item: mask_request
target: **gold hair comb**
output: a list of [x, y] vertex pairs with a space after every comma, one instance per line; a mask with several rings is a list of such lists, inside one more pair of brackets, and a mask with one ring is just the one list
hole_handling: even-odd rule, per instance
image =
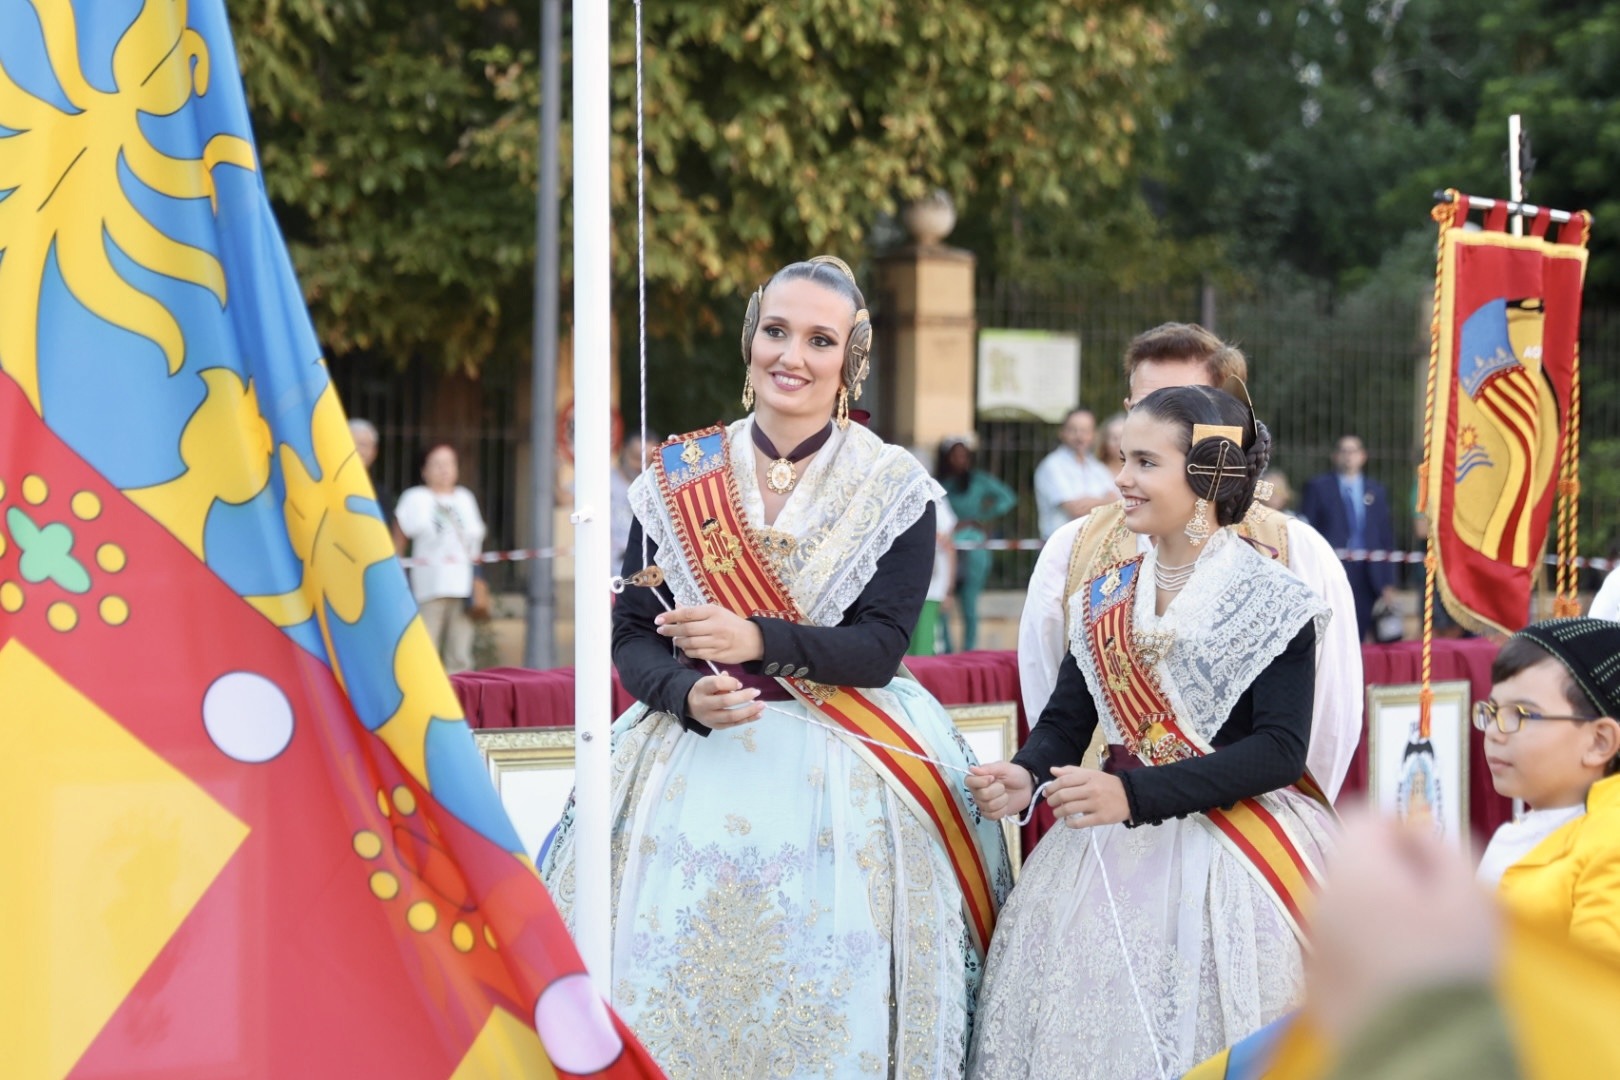
[[1229, 439], [1241, 448], [1243, 439], [1243, 429], [1239, 426], [1199, 424], [1194, 424], [1192, 430], [1192, 444], [1196, 445], [1206, 439], [1219, 437]]

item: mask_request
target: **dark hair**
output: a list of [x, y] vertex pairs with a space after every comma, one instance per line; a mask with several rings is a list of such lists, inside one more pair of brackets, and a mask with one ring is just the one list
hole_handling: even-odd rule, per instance
[[429, 444], [420, 451], [416, 460], [416, 471], [418, 478], [425, 471], [429, 457], [439, 449], [449, 449], [457, 456], [459, 468], [459, 453], [454, 445], [445, 441], [440, 441]]
[[1529, 638], [1515, 636], [1509, 638], [1501, 647], [1492, 663], [1491, 678], [1493, 684], [1502, 683], [1543, 662], [1551, 662], [1557, 665], [1563, 678], [1562, 693], [1571, 705], [1572, 714], [1588, 719], [1595, 719], [1603, 715], [1594, 702], [1579, 685], [1559, 658]]
[[[1187, 481], [1195, 494], [1215, 505], [1217, 524], [1224, 526], [1241, 522], [1253, 504], [1256, 483], [1269, 464], [1272, 444], [1269, 430], [1255, 419], [1249, 407], [1227, 393], [1203, 386], [1165, 387], [1146, 396], [1132, 409], [1177, 426], [1179, 446], [1187, 459]], [[1241, 428], [1242, 445], [1222, 436], [1208, 436], [1193, 445], [1192, 438], [1193, 427], [1200, 424]], [[1225, 458], [1217, 478], [1217, 468]]]
[[[968, 481], [974, 469], [976, 455], [972, 446], [960, 437], [950, 436], [942, 439], [937, 448], [934, 475], [936, 480], [949, 491], [961, 492], [966, 490]], [[963, 469], [957, 470], [949, 464], [950, 453], [956, 446], [962, 446], [967, 452], [967, 464]]]
[[[1551, 662], [1557, 666], [1562, 677], [1561, 691], [1571, 708], [1571, 715], [1591, 721], [1605, 715], [1581, 687], [1562, 660], [1530, 638], [1514, 635], [1503, 644], [1492, 663], [1491, 680], [1493, 684], [1502, 683], [1543, 662]], [[1620, 774], [1620, 752], [1607, 763], [1604, 774], [1610, 776]]]
[[1237, 396], [1236, 383], [1248, 381], [1247, 359], [1239, 348], [1227, 343], [1199, 324], [1170, 322], [1162, 324], [1138, 335], [1128, 344], [1124, 359], [1127, 381], [1133, 376], [1138, 366], [1145, 362], [1166, 361], [1175, 362], [1182, 361], [1202, 363], [1212, 386]]

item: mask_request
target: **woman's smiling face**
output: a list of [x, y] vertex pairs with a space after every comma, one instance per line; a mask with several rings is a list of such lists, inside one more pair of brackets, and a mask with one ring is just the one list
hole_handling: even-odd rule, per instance
[[1124, 499], [1126, 525], [1132, 532], [1154, 536], [1164, 536], [1184, 528], [1192, 516], [1197, 498], [1187, 479], [1185, 453], [1181, 448], [1182, 432], [1177, 424], [1134, 410], [1127, 418], [1121, 437], [1121, 445], [1125, 461], [1116, 478], [1116, 484]]
[[830, 417], [842, 382], [846, 345], [856, 314], [851, 302], [839, 293], [810, 279], [777, 281], [766, 288], [761, 299], [760, 319], [751, 344], [750, 378], [755, 388], [758, 412], [767, 416], [774, 413], [784, 417]]

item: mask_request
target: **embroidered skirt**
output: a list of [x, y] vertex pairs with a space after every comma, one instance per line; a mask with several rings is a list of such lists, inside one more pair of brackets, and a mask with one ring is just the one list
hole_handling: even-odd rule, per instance
[[[1222, 843], [1207, 820], [1197, 816], [1134, 829], [1116, 825], [1074, 830], [1060, 825], [1040, 840], [1003, 912], [990, 951], [968, 1076], [981, 1080], [1024, 1078], [1157, 1078], [1156, 1050], [1165, 1075], [1176, 1076], [1294, 1008], [1302, 991], [1301, 952], [1293, 929], [1241, 859]], [[1330, 842], [1332, 821], [1319, 804], [1291, 790], [1265, 796], [1268, 805], [1294, 834], [1302, 852], [1318, 866]]]
[[[615, 724], [612, 797], [613, 1005], [674, 1080], [886, 1076], [957, 1077], [963, 1072], [981, 964], [967, 937], [959, 887], [939, 844], [867, 762], [833, 733], [772, 711], [751, 724], [702, 736], [685, 731], [676, 718], [634, 707]], [[965, 767], [971, 758], [939, 704], [916, 684], [901, 680], [871, 696], [905, 720], [936, 757]], [[572, 807], [541, 869], [545, 882], [570, 926], [574, 905]], [[1012, 884], [998, 825], [979, 823], [999, 899]], [[802, 715], [803, 705], [784, 701], [772, 707]]]

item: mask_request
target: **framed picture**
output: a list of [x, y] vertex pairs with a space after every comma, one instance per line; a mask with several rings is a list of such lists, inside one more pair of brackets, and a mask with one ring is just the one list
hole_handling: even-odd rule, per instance
[[[948, 706], [946, 711], [980, 763], [1007, 760], [1017, 751], [1017, 704], [1010, 702], [1000, 703]], [[1010, 859], [1015, 877], [1021, 865], [1021, 832], [1014, 820], [1009, 817], [1002, 822]]]
[[1429, 740], [1419, 736], [1420, 684], [1369, 687], [1367, 693], [1368, 793], [1372, 804], [1382, 813], [1407, 821], [1431, 820], [1437, 833], [1466, 854], [1470, 839], [1468, 829], [1468, 767], [1471, 683], [1464, 680], [1430, 684], [1434, 695]]
[[575, 731], [570, 727], [482, 730], [473, 731], [475, 742], [484, 757], [495, 788], [517, 832], [525, 852], [538, 861], [540, 849], [559, 820], [575, 782]]

